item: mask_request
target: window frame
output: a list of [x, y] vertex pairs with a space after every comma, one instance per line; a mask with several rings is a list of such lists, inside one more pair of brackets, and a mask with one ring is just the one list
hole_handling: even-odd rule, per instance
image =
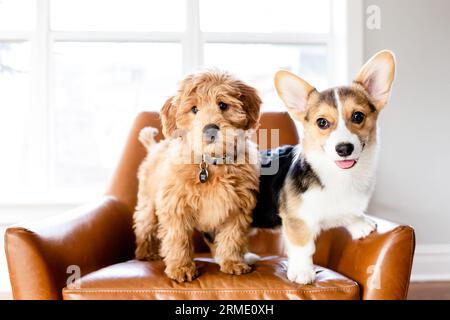
[[[347, 84], [363, 62], [363, 24], [364, 14], [362, 1], [343, 0], [339, 1], [330, 0], [330, 32], [326, 34], [272, 33], [246, 33], [202, 32], [200, 26], [200, 0], [186, 0], [186, 26], [183, 32], [126, 32], [52, 31], [50, 27], [50, 0], [34, 0], [36, 5], [36, 20], [35, 29], [31, 31], [0, 31], [0, 41], [29, 41], [31, 45], [31, 88], [30, 119], [32, 119], [33, 144], [41, 147], [32, 149], [33, 159], [41, 159], [37, 162], [33, 160], [33, 170], [28, 170], [33, 176], [30, 181], [40, 182], [38, 188], [48, 188], [52, 173], [50, 166], [52, 154], [50, 143], [52, 134], [52, 119], [54, 80], [54, 63], [52, 59], [52, 47], [55, 42], [155, 42], [182, 43], [182, 72], [186, 74], [198, 70], [203, 65], [203, 48], [205, 43], [262, 44], [313, 45], [327, 45], [327, 65], [329, 85]], [[48, 212], [53, 212], [55, 208], [63, 210], [73, 208], [83, 203], [87, 199], [53, 199], [50, 194], [48, 199], [3, 200], [0, 203], [0, 221], [14, 222], [30, 215], [37, 216], [44, 215]]]

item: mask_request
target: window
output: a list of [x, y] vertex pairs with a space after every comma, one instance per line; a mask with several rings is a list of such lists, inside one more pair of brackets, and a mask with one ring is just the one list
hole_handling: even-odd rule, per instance
[[230, 71], [259, 89], [264, 101], [264, 110], [277, 109], [280, 105], [272, 84], [274, 71], [281, 68], [292, 70], [314, 83], [320, 89], [332, 84], [338, 71], [331, 67], [336, 52], [336, 6], [329, 0], [227, 0], [0, 0], [0, 147], [2, 151], [0, 170], [0, 206], [27, 203], [81, 203], [102, 193], [115, 165], [134, 117], [140, 110], [159, 110], [167, 96], [171, 94], [184, 74], [208, 67], [217, 67]]
[[26, 0], [9, 1], [3, 0], [0, 3], [0, 148], [1, 152], [0, 169], [0, 193], [3, 201], [3, 195], [8, 195], [9, 190], [20, 189], [26, 179], [26, 172], [22, 169], [27, 167], [26, 158], [28, 151], [27, 147], [29, 140], [26, 133], [27, 121], [27, 113], [30, 107], [31, 97], [31, 47], [30, 38], [26, 36], [32, 29], [34, 24], [34, 5]]

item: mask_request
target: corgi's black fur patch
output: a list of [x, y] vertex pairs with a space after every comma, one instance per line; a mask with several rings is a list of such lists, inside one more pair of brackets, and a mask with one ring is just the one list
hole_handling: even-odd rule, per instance
[[271, 166], [278, 165], [278, 171], [272, 175], [260, 175], [260, 190], [258, 195], [257, 204], [253, 212], [253, 222], [251, 226], [261, 228], [273, 228], [281, 225], [281, 218], [279, 215], [279, 208], [282, 201], [283, 201], [281, 191], [286, 181], [291, 180], [295, 189], [298, 194], [304, 193], [312, 184], [317, 183], [320, 185], [320, 181], [307, 161], [303, 159], [295, 159], [295, 146], [284, 146], [277, 149], [269, 151], [262, 151], [262, 166]]
[[316, 175], [308, 162], [304, 159], [297, 159], [292, 165], [288, 173], [288, 177], [292, 182], [296, 192], [299, 194], [306, 192], [311, 185], [315, 184], [322, 185], [319, 179]]

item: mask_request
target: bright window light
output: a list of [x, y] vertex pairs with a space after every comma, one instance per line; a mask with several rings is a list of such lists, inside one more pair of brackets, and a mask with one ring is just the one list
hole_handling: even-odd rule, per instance
[[161, 1], [147, 0], [51, 0], [51, 29], [61, 31], [172, 31], [183, 31], [185, 27], [185, 1], [175, 0], [165, 0]]
[[25, 31], [30, 30], [34, 27], [35, 21], [35, 1], [29, 0], [0, 0], [0, 31]]
[[0, 150], [2, 150], [0, 162], [0, 194], [6, 198], [13, 192], [17, 192], [25, 187], [26, 181], [26, 164], [25, 159], [26, 155], [29, 131], [27, 129], [27, 115], [30, 105], [30, 44], [27, 42], [10, 42], [0, 41]]
[[281, 32], [304, 33], [325, 33], [329, 32], [330, 24], [329, 14], [330, 16], [329, 0], [248, 0], [229, 0], [225, 1], [221, 0], [201, 0], [201, 30], [207, 32]]

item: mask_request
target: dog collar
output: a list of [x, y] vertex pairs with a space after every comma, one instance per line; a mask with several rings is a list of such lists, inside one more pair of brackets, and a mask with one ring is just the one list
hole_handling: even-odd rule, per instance
[[227, 164], [231, 164], [233, 161], [232, 157], [228, 156], [219, 157], [215, 157], [205, 154], [203, 154], [202, 157], [202, 162], [206, 162], [208, 164], [214, 165]]
[[207, 170], [208, 164], [216, 165], [223, 164], [229, 164], [233, 162], [233, 159], [229, 156], [217, 157], [213, 157], [206, 154], [203, 154], [201, 163], [199, 165], [200, 171], [199, 175], [199, 179], [201, 183], [205, 183], [207, 180], [209, 175]]

